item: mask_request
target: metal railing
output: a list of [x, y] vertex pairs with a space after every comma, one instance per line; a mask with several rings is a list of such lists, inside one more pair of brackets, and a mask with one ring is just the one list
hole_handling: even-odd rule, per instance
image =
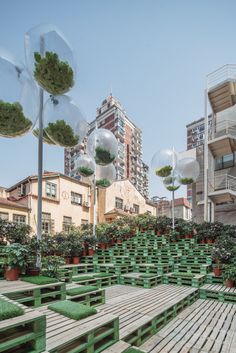
[[222, 175], [218, 175], [214, 177], [214, 189], [215, 191], [222, 190], [226, 190], [224, 189], [230, 190], [236, 192], [236, 177], [228, 174], [224, 174]]
[[235, 79], [236, 81], [236, 64], [227, 64], [223, 66], [207, 75], [207, 89], [208, 91], [215, 86], [216, 86], [222, 82], [231, 79]]
[[223, 136], [228, 135], [230, 135], [236, 138], [236, 121], [228, 120], [224, 120], [220, 121], [215, 121], [214, 125], [214, 129], [211, 129], [211, 131], [209, 131], [209, 140]]

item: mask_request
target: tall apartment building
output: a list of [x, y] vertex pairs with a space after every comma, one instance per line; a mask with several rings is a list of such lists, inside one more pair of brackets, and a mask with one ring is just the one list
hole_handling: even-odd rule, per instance
[[[236, 224], [236, 164], [235, 160], [236, 148], [236, 65], [225, 65], [207, 76], [207, 96], [212, 118], [207, 120], [210, 126], [207, 137], [207, 143], [198, 146], [196, 151], [197, 159], [200, 165], [200, 176], [193, 190], [192, 199], [193, 197], [193, 219], [200, 223], [204, 220], [213, 221], [219, 221], [226, 223]], [[206, 153], [203, 152], [206, 145]]]
[[[143, 162], [142, 155], [142, 132], [129, 118], [118, 100], [111, 95], [102, 102], [101, 106], [97, 108], [96, 116], [95, 120], [91, 122], [89, 134], [95, 127], [96, 124], [98, 128], [103, 128], [108, 129], [114, 133], [118, 141], [118, 157], [115, 163], [117, 174], [117, 180], [128, 179], [144, 197], [148, 198], [149, 181], [148, 178], [149, 167]], [[74, 148], [65, 149], [65, 174], [79, 179], [79, 175], [75, 171], [75, 161], [82, 152], [83, 154], [86, 147], [86, 139], [84, 145], [81, 147], [78, 146]]]

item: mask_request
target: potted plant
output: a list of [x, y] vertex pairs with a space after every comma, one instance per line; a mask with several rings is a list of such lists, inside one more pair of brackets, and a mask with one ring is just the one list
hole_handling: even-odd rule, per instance
[[5, 272], [5, 276], [6, 280], [11, 281], [18, 280], [19, 276], [21, 270], [25, 269], [27, 266], [27, 261], [29, 254], [29, 248], [28, 246], [15, 243], [8, 245], [4, 248], [5, 259], [4, 259], [6, 267]]
[[224, 266], [223, 273], [223, 278], [225, 281], [225, 285], [227, 288], [231, 288], [234, 287], [235, 282], [236, 278], [236, 262], [234, 263], [227, 264]]
[[95, 252], [95, 247], [97, 242], [97, 238], [93, 236], [89, 236], [86, 238], [86, 242], [88, 245], [88, 256], [93, 256]]
[[171, 229], [169, 233], [169, 237], [171, 241], [171, 242], [175, 242], [179, 239], [180, 235], [179, 231], [178, 231], [175, 229]]
[[87, 177], [88, 177], [94, 174], [94, 170], [88, 167], [84, 166], [80, 166], [78, 169], [79, 172], [82, 176]]
[[59, 276], [59, 268], [66, 263], [63, 257], [52, 255], [54, 256], [48, 256], [44, 258], [43, 257], [43, 261], [42, 274], [46, 276], [54, 278], [58, 278]]
[[188, 185], [193, 183], [194, 182], [193, 178], [189, 178], [185, 177], [187, 178], [180, 178], [179, 181], [182, 185]]
[[224, 234], [217, 238], [217, 239], [212, 249], [212, 257], [215, 264], [213, 267], [213, 271], [216, 276], [220, 276], [222, 271], [222, 265], [230, 263], [232, 259], [236, 258], [236, 239], [231, 237], [232, 236], [224, 235]]
[[37, 52], [34, 53], [35, 63], [35, 67], [34, 76], [37, 81], [45, 90], [53, 95], [60, 95], [66, 93], [69, 89], [73, 87], [74, 83], [74, 74], [72, 69], [68, 63], [60, 60], [57, 53], [47, 51], [43, 57]]

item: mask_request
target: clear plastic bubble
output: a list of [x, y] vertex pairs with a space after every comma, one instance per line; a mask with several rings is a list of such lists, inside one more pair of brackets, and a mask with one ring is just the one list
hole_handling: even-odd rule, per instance
[[[48, 136], [45, 131], [45, 129], [43, 129], [43, 142], [49, 145], [54, 145], [55, 147], [55, 144]], [[32, 133], [37, 139], [39, 134], [39, 129], [38, 120], [37, 122], [33, 130], [32, 129]]]
[[166, 177], [170, 175], [174, 169], [176, 165], [177, 161], [177, 155], [175, 151], [170, 149], [162, 149], [164, 150], [160, 150], [156, 153], [154, 155], [151, 161], [151, 166], [155, 174], [160, 177]]
[[10, 138], [24, 135], [33, 128], [38, 117], [39, 110], [38, 89], [36, 84], [31, 78], [23, 64], [13, 57], [12, 54], [1, 48], [0, 49], [0, 136]]
[[200, 168], [199, 164], [197, 160], [191, 157], [186, 157], [188, 158], [184, 158], [178, 161], [176, 168], [177, 173], [178, 171], [179, 177], [179, 182], [183, 185], [187, 185], [192, 183], [196, 181], [200, 173]]
[[109, 130], [100, 128], [102, 129], [97, 129], [95, 130], [89, 135], [87, 145], [87, 150], [90, 156], [94, 158], [96, 163], [97, 164], [103, 166], [104, 166], [111, 163], [116, 159], [118, 152], [118, 143], [116, 138], [113, 133]]
[[106, 188], [110, 186], [116, 179], [116, 170], [114, 165], [112, 164], [111, 164], [104, 166], [99, 166], [99, 164], [96, 168], [96, 183], [97, 187], [102, 188]]
[[30, 29], [25, 36], [25, 57], [27, 66], [31, 74], [42, 88], [52, 95], [60, 95], [69, 91], [74, 85], [76, 77], [76, 59], [73, 51], [64, 36], [56, 26], [49, 24], [43, 24]]
[[88, 129], [88, 125], [79, 109], [71, 99], [69, 96], [64, 95], [55, 97], [51, 96], [46, 102], [43, 110], [44, 122], [44, 129], [48, 137], [56, 144], [63, 147], [72, 147], [80, 144], [83, 140], [86, 134]]
[[167, 190], [173, 192], [179, 189], [181, 185], [179, 182], [179, 176], [174, 170], [170, 175], [164, 178], [163, 179], [163, 183]]
[[81, 176], [86, 177], [90, 177], [94, 174], [96, 166], [95, 163], [94, 159], [87, 154], [84, 154], [80, 156], [75, 160], [75, 169]]

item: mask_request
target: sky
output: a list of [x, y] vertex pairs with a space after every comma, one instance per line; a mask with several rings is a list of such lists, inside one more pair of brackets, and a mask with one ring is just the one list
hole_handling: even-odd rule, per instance
[[[121, 102], [131, 120], [143, 130], [143, 160], [149, 165], [154, 153], [161, 149], [174, 147], [178, 152], [186, 149], [186, 124], [203, 116], [204, 112], [204, 98], [205, 78], [207, 74], [223, 65], [236, 63], [236, 46], [235, 42], [236, 24], [235, 18], [236, 4], [235, 0], [69, 0], [65, 1], [59, 0], [0, 0], [1, 7], [0, 16], [0, 45], [10, 51], [19, 59], [24, 61], [24, 35], [31, 28], [42, 23], [52, 23], [59, 27], [69, 41], [78, 58], [78, 73], [76, 85], [69, 94], [77, 103], [89, 122], [95, 118], [96, 109], [110, 92]], [[8, 187], [26, 176], [37, 173], [37, 140], [31, 133], [23, 137], [11, 139], [0, 138], [0, 185]], [[44, 170], [64, 172], [64, 148], [44, 145]], [[165, 190], [160, 179], [150, 170], [150, 196], [158, 195], [170, 197], [170, 193]], [[177, 196], [185, 195], [186, 190], [183, 186]], [[4, 87], [4, 82], [0, 82], [0, 92]]]

